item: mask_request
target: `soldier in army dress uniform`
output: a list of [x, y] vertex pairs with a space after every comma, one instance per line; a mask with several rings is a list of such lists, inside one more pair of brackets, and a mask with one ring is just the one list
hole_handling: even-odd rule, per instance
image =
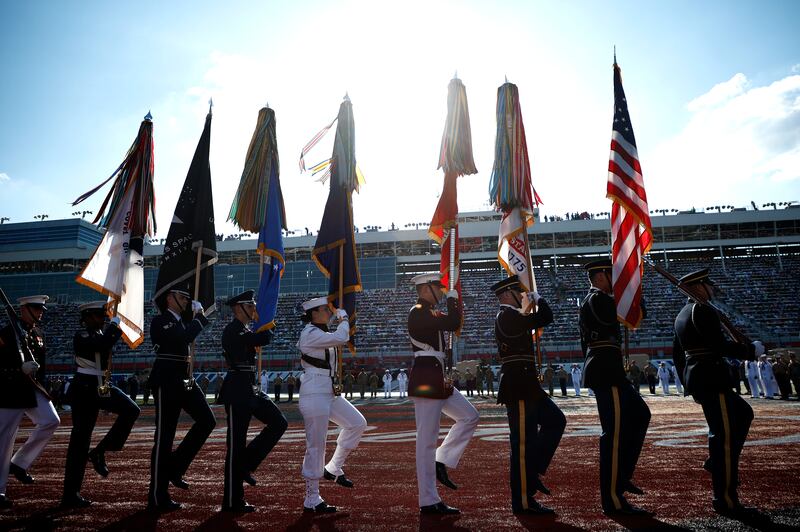
[[[170, 484], [181, 489], [188, 489], [189, 484], [182, 478], [190, 464], [216, 425], [216, 420], [200, 387], [192, 380], [187, 380], [190, 345], [208, 324], [199, 301], [190, 301], [189, 286], [171, 289], [156, 302], [162, 312], [151, 321], [150, 334], [156, 355], [149, 381], [155, 399], [156, 423], [151, 461], [151, 478], [148, 497], [148, 507], [153, 510], [166, 511], [178, 509], [182, 506], [171, 499], [168, 490]], [[185, 411], [195, 422], [174, 452], [172, 448], [181, 410]]]
[[566, 425], [566, 417], [542, 388], [539, 381], [532, 335], [536, 329], [549, 325], [553, 320], [552, 312], [545, 300], [535, 291], [530, 293], [527, 298], [539, 307], [535, 313], [522, 313], [523, 295], [518, 277], [514, 275], [494, 284], [491, 288], [498, 298], [501, 306], [495, 320], [495, 333], [502, 373], [497, 402], [506, 406], [509, 424], [511, 449], [510, 474], [512, 509], [516, 514], [553, 514], [553, 510], [542, 505], [534, 498], [537, 491], [546, 494], [551, 493], [541, 482], [540, 476], [545, 474], [561, 439]]
[[[364, 416], [333, 386], [338, 364], [335, 348], [343, 348], [349, 338], [349, 322], [345, 309], [338, 309], [335, 314], [339, 322], [334, 332], [329, 332], [328, 325], [332, 314], [326, 297], [319, 297], [302, 303], [304, 313], [300, 319], [306, 324], [301, 333], [297, 345], [301, 353], [301, 362], [304, 372], [300, 379], [302, 391], [300, 395], [299, 406], [304, 422], [306, 438], [306, 449], [301, 471], [306, 485], [304, 512], [317, 513], [332, 513], [337, 511], [336, 507], [326, 503], [319, 494], [319, 479], [324, 478], [344, 487], [353, 488], [353, 482], [346, 477], [342, 468], [348, 455], [356, 448], [367, 425]], [[329, 420], [341, 428], [335, 450], [329, 462], [325, 465], [325, 449]]]
[[[66, 459], [62, 507], [85, 507], [91, 504], [89, 500], [82, 497], [80, 491], [84, 477], [87, 461], [91, 462], [96, 472], [105, 478], [110, 474], [105, 459], [105, 451], [118, 451], [122, 449], [141, 410], [130, 397], [117, 387], [105, 382], [103, 373], [109, 368], [113, 347], [122, 335], [117, 316], [106, 323], [106, 301], [96, 301], [79, 306], [81, 323], [84, 328], [76, 332], [74, 338], [74, 347], [77, 369], [67, 393], [67, 402], [71, 405], [72, 427]], [[117, 415], [115, 422], [100, 442], [90, 451], [91, 438], [100, 409]], [[107, 384], [108, 388], [102, 396], [99, 386]]]
[[[443, 294], [440, 273], [419, 275], [413, 278], [418, 296], [417, 302], [409, 313], [408, 330], [414, 353], [414, 360], [409, 382], [409, 395], [415, 404], [416, 436], [416, 467], [420, 512], [424, 514], [457, 514], [461, 511], [444, 503], [439, 496], [436, 487], [437, 480], [450, 489], [458, 488], [449, 478], [447, 468], [456, 468], [473, 434], [479, 420], [477, 409], [454, 387], [446, 384], [444, 375], [445, 355], [445, 343], [443, 331], [456, 331], [461, 323], [461, 315], [458, 304], [458, 293], [454, 289], [447, 294], [447, 315], [439, 313], [435, 309]], [[442, 412], [455, 421], [441, 445], [437, 447]]]
[[749, 404], [732, 390], [728, 367], [724, 357], [753, 361], [764, 352], [764, 345], [758, 341], [748, 344], [726, 340], [723, 333], [717, 311], [709, 305], [697, 301], [712, 300], [714, 295], [714, 283], [709, 277], [707, 268], [690, 273], [681, 278], [679, 283], [698, 299], [690, 299], [675, 319], [675, 342], [673, 350], [673, 359], [678, 370], [683, 377], [684, 393], [691, 396], [701, 405], [709, 427], [709, 445], [710, 457], [705, 466], [712, 474], [713, 497], [712, 502], [714, 510], [721, 514], [737, 517], [746, 517], [755, 514], [756, 510], [745, 507], [739, 501], [737, 491], [739, 458], [753, 418], [753, 411]]
[[[19, 298], [20, 312], [19, 321], [24, 346], [23, 351], [30, 354], [32, 358], [23, 361], [12, 323], [0, 330], [0, 508], [11, 507], [11, 502], [5, 494], [9, 473], [24, 484], [31, 484], [35, 480], [27, 471], [43, 450], [60, 424], [60, 419], [49, 397], [40, 383], [44, 381], [46, 351], [43, 332], [38, 326], [46, 309], [45, 303], [50, 298], [44, 294]], [[24, 415], [35, 425], [27, 440], [12, 457], [18, 427]]]
[[[256, 508], [244, 501], [243, 481], [255, 486], [256, 482], [252, 474], [269, 453], [284, 433], [288, 424], [280, 409], [264, 394], [255, 392], [256, 382], [256, 348], [268, 344], [273, 336], [272, 329], [254, 333], [249, 327], [250, 323], [257, 320], [256, 303], [253, 298], [254, 290], [248, 290], [228, 300], [226, 304], [232, 308], [234, 319], [225, 328], [222, 337], [223, 354], [228, 368], [219, 397], [219, 402], [225, 405], [228, 420], [227, 427], [227, 446], [223, 503], [222, 511], [251, 512]], [[247, 433], [252, 416], [266, 425], [251, 442], [247, 445]]]
[[612, 265], [610, 259], [602, 259], [585, 264], [591, 287], [580, 308], [580, 321], [581, 345], [586, 358], [583, 385], [594, 391], [602, 429], [600, 440], [600, 491], [603, 511], [608, 514], [646, 515], [650, 512], [632, 505], [625, 499], [624, 492], [643, 494], [642, 490], [632, 483], [633, 474], [641, 451], [651, 416], [649, 408], [641, 397], [626, 378], [621, 348], [621, 331], [617, 316], [616, 304], [612, 295]]

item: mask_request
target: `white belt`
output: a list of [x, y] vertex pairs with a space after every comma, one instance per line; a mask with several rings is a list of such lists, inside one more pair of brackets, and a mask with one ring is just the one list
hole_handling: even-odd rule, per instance
[[330, 377], [332, 376], [332, 370], [331, 370], [310, 366], [303, 368], [306, 374], [319, 375]]
[[89, 375], [99, 376], [103, 376], [104, 371], [98, 369], [90, 368], [78, 367], [77, 369], [77, 373]]
[[426, 357], [426, 356], [438, 358], [440, 361], [443, 361], [445, 357], [445, 353], [438, 351], [415, 351], [414, 354], [415, 358], [418, 357]]

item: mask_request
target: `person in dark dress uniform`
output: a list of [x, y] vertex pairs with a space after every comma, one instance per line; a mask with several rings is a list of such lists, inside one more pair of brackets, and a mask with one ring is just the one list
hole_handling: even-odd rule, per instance
[[[151, 478], [148, 497], [148, 507], [153, 510], [167, 511], [178, 509], [182, 506], [171, 499], [168, 490], [169, 484], [182, 489], [188, 489], [189, 484], [182, 478], [190, 464], [216, 425], [216, 420], [200, 387], [193, 380], [188, 380], [188, 360], [191, 344], [208, 324], [201, 303], [190, 300], [188, 286], [172, 289], [157, 302], [162, 313], [152, 319], [150, 330], [151, 338], [156, 355], [149, 380], [156, 408], [156, 426], [151, 461]], [[173, 451], [172, 447], [181, 411], [182, 409], [195, 421], [178, 447]]]
[[[253, 290], [248, 290], [228, 300], [226, 304], [232, 308], [234, 320], [225, 327], [222, 337], [223, 354], [228, 368], [219, 397], [220, 403], [224, 404], [228, 418], [227, 429], [227, 446], [223, 503], [222, 511], [251, 512], [256, 508], [244, 501], [243, 481], [255, 486], [256, 482], [252, 474], [266, 457], [284, 433], [288, 425], [284, 416], [275, 404], [265, 395], [261, 393], [256, 380], [256, 348], [270, 343], [274, 331], [253, 332], [248, 325], [258, 318]], [[259, 434], [247, 445], [248, 426], [253, 416], [265, 425]]]
[[510, 466], [510, 481], [513, 512], [517, 514], [553, 514], [553, 510], [542, 505], [534, 498], [537, 491], [546, 494], [550, 493], [540, 480], [540, 476], [545, 474], [561, 439], [566, 425], [566, 417], [541, 387], [537, 369], [532, 336], [535, 330], [549, 325], [554, 320], [550, 307], [534, 290], [527, 299], [536, 303], [538, 310], [532, 313], [522, 313], [523, 296], [518, 276], [514, 275], [494, 284], [491, 288], [498, 298], [501, 306], [495, 320], [495, 335], [498, 348], [498, 359], [502, 366], [502, 373], [497, 402], [506, 406], [510, 432], [511, 455]]
[[[0, 329], [0, 508], [10, 507], [12, 503], [5, 494], [9, 473], [23, 484], [31, 484], [35, 480], [27, 471], [43, 450], [60, 424], [60, 419], [46, 391], [40, 383], [44, 381], [46, 347], [43, 332], [38, 326], [46, 309], [45, 303], [49, 298], [46, 294], [19, 298], [20, 314], [18, 321], [24, 347], [22, 356], [12, 324]], [[34, 426], [24, 444], [12, 455], [17, 430], [23, 417], [28, 417]]]
[[[447, 468], [456, 468], [479, 421], [478, 411], [456, 388], [445, 381], [445, 343], [443, 331], [456, 331], [461, 323], [461, 314], [458, 303], [458, 293], [454, 289], [447, 293], [447, 314], [438, 313], [435, 308], [443, 294], [440, 273], [417, 275], [413, 279], [418, 295], [417, 303], [411, 309], [408, 320], [408, 331], [414, 354], [413, 367], [410, 374], [409, 393], [415, 407], [416, 435], [416, 467], [420, 513], [425, 514], [459, 514], [459, 510], [444, 503], [439, 496], [436, 487], [436, 480], [452, 490], [458, 487], [449, 478]], [[441, 445], [437, 447], [442, 412], [455, 421]]]
[[[685, 395], [691, 395], [702, 407], [709, 429], [709, 447], [710, 457], [705, 466], [712, 474], [713, 497], [712, 502], [714, 510], [721, 514], [737, 517], [744, 517], [757, 513], [754, 509], [743, 506], [739, 501], [737, 491], [739, 458], [753, 418], [753, 410], [746, 401], [733, 392], [727, 363], [723, 357], [753, 361], [764, 352], [764, 345], [757, 340], [750, 345], [727, 340], [723, 333], [717, 311], [709, 305], [690, 299], [676, 317], [673, 359], [678, 370], [682, 374]], [[708, 269], [702, 269], [680, 278], [681, 285], [700, 300], [712, 300], [714, 295], [714, 284], [708, 276]]]
[[651, 416], [649, 408], [641, 397], [626, 378], [621, 347], [622, 333], [617, 317], [616, 304], [612, 295], [612, 265], [610, 259], [602, 259], [585, 264], [591, 286], [589, 293], [582, 302], [579, 321], [582, 349], [585, 355], [584, 385], [594, 391], [602, 429], [600, 440], [600, 491], [603, 511], [608, 514], [646, 515], [650, 512], [632, 505], [626, 499], [623, 493], [643, 494], [642, 490], [631, 482], [641, 451]]
[[[66, 459], [62, 507], [85, 507], [91, 504], [89, 500], [82, 497], [80, 493], [88, 458], [97, 473], [105, 478], [110, 473], [105, 460], [105, 451], [118, 451], [122, 449], [141, 410], [131, 398], [115, 386], [109, 384], [107, 392], [101, 395], [98, 387], [104, 384], [104, 371], [108, 369], [113, 347], [122, 335], [117, 316], [106, 323], [106, 301], [95, 301], [80, 306], [81, 324], [85, 327], [74, 335], [74, 346], [77, 371], [68, 390], [67, 399], [71, 406], [72, 427]], [[100, 409], [117, 414], [117, 418], [108, 432], [93, 450], [89, 451], [92, 435]]]

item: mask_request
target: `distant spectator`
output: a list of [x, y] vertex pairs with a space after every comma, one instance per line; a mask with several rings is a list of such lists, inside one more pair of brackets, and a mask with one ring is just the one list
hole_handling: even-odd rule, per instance
[[142, 376], [142, 381], [141, 385], [143, 394], [143, 405], [148, 405], [151, 393], [150, 385], [149, 380], [149, 374]]
[[356, 380], [359, 387], [360, 398], [363, 400], [365, 396], [367, 386], [369, 382], [369, 377], [365, 370], [362, 369], [359, 373]]
[[653, 365], [651, 361], [650, 360], [644, 369], [644, 373], [650, 390], [651, 395], [655, 395], [656, 391], [657, 378], [658, 372], [657, 368]]
[[373, 398], [377, 398], [377, 393], [379, 382], [380, 382], [378, 377], [374, 370], [370, 373], [369, 377], [370, 397]]
[[286, 380], [286, 384], [288, 397], [288, 402], [291, 403], [293, 402], [293, 397], [296, 383], [296, 379], [292, 373], [290, 373]]
[[561, 390], [562, 396], [565, 397], [567, 396], [567, 383], [569, 375], [565, 370], [562, 365], [559, 365], [557, 369], [557, 376]]
[[544, 372], [544, 379], [548, 387], [549, 396], [553, 398], [554, 386], [555, 371], [552, 364], [548, 364]]
[[273, 381], [274, 402], [279, 404], [280, 400], [281, 391], [283, 383], [283, 379], [281, 377], [278, 373]]
[[495, 376], [493, 371], [491, 367], [486, 366], [484, 374], [485, 376], [487, 395], [495, 396], [494, 388]]
[[669, 370], [666, 365], [666, 363], [662, 361], [659, 365], [658, 372], [658, 377], [662, 390], [663, 395], [669, 395], [669, 386], [670, 374]]
[[794, 386], [796, 398], [800, 399], [800, 362], [797, 361], [794, 352], [789, 355], [790, 360], [789, 365], [789, 371], [790, 379]]
[[475, 378], [471, 371], [467, 369], [464, 376], [466, 384], [466, 388], [467, 396], [472, 396], [474, 395], [473, 391], [475, 386]]
[[127, 384], [128, 394], [132, 401], [135, 403], [138, 395], [139, 389], [139, 382], [137, 376], [133, 373], [127, 380]]
[[485, 388], [484, 384], [485, 376], [485, 370], [482, 365], [479, 365], [476, 370], [476, 375], [475, 379], [476, 385], [476, 390], [479, 396], [483, 397]]
[[773, 364], [773, 371], [774, 375], [780, 395], [782, 400], [788, 400], [791, 394], [791, 383], [789, 375], [789, 368], [781, 355], [777, 355], [774, 363]]
[[642, 372], [635, 360], [630, 363], [628, 370], [628, 379], [637, 391], [640, 391], [640, 382]]
[[352, 399], [354, 383], [355, 381], [352, 371], [346, 371], [343, 377], [343, 385], [345, 398], [349, 398]]

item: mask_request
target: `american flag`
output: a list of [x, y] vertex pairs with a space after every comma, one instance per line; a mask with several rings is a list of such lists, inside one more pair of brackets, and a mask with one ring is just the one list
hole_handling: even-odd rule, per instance
[[612, 200], [611, 227], [613, 273], [612, 278], [614, 297], [617, 307], [618, 318], [628, 327], [637, 328], [642, 318], [641, 302], [643, 265], [642, 256], [650, 250], [653, 239], [646, 194], [633, 130], [621, 78], [620, 68], [614, 60], [614, 85], [615, 105], [607, 187], [607, 197]]

